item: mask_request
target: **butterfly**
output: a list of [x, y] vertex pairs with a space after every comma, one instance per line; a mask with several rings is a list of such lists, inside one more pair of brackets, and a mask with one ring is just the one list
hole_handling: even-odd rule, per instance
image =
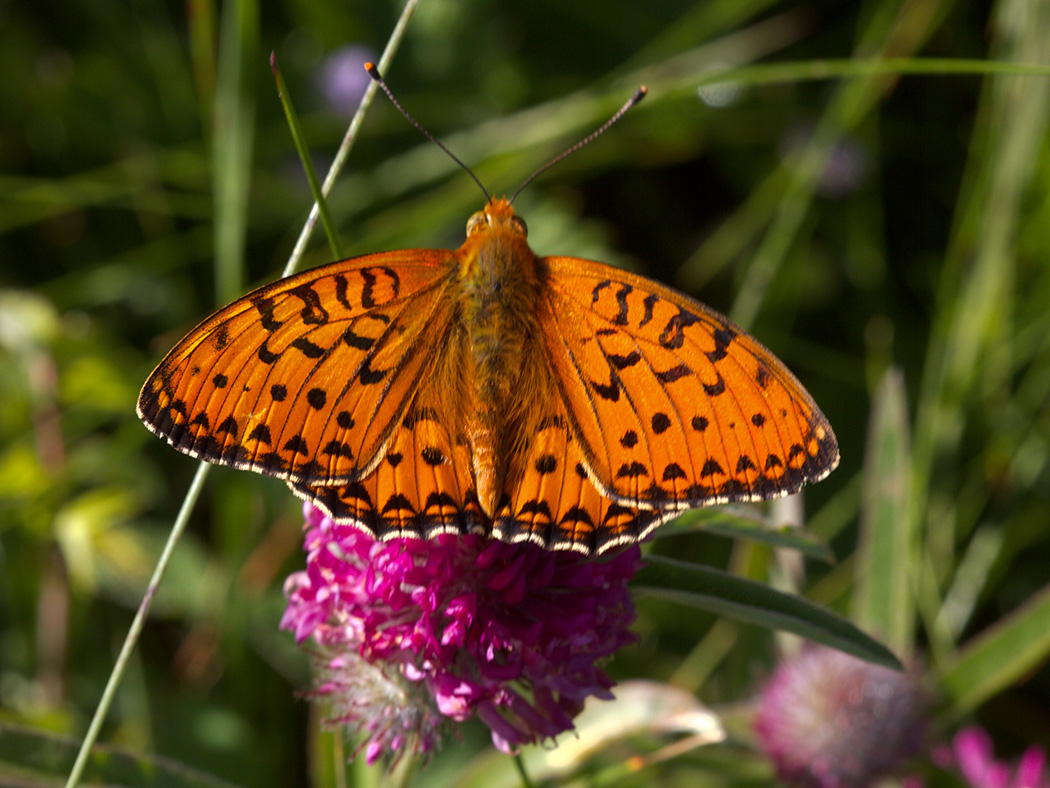
[[380, 539], [471, 533], [593, 555], [645, 538], [656, 526], [692, 507], [780, 497], [827, 476], [839, 460], [832, 426], [794, 375], [758, 341], [708, 306], [652, 280], [599, 262], [564, 256], [538, 257], [527, 244], [527, 227], [506, 198], [492, 198], [467, 223], [467, 239], [457, 250], [407, 249], [367, 255], [321, 266], [259, 288], [214, 313], [183, 338], [144, 382], [136, 411], [148, 428], [191, 457], [282, 478], [294, 492], [342, 523], [349, 523]]

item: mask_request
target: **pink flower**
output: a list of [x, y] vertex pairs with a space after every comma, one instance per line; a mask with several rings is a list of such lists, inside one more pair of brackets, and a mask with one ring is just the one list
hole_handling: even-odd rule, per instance
[[993, 743], [989, 734], [981, 728], [970, 727], [957, 732], [950, 747], [941, 748], [933, 752], [933, 761], [945, 769], [954, 767], [972, 788], [1050, 788], [1050, 778], [1046, 771], [1046, 752], [1036, 744], [1028, 747], [1022, 755], [1015, 769], [1005, 762], [995, 761]]
[[317, 81], [332, 108], [341, 114], [350, 115], [355, 112], [368, 87], [371, 83], [371, 79], [364, 68], [364, 63], [376, 60], [375, 51], [366, 45], [352, 44], [343, 47], [327, 56], [321, 66]]
[[865, 662], [824, 646], [808, 646], [798, 656], [782, 662], [764, 688], [754, 726], [762, 748], [772, 760], [782, 780], [806, 788], [864, 788], [901, 765], [921, 748], [925, 726], [926, 697], [914, 672], [901, 673]]
[[334, 703], [339, 715], [330, 722], [345, 724], [363, 734], [369, 763], [386, 753], [396, 756], [407, 747], [423, 753], [436, 746], [451, 721], [460, 722], [476, 715], [491, 729], [494, 744], [504, 752], [569, 731], [587, 696], [611, 698], [612, 681], [599, 665], [634, 637], [628, 629], [635, 615], [627, 587], [641, 559], [636, 545], [605, 560], [586, 559], [576, 554], [545, 551], [533, 545], [510, 545], [476, 536], [440, 536], [430, 541], [405, 539], [377, 542], [352, 526], [335, 524], [310, 505], [305, 505], [307, 570], [290, 575], [284, 588], [289, 605], [280, 624], [302, 642], [310, 637], [318, 646], [319, 685], [315, 691]]

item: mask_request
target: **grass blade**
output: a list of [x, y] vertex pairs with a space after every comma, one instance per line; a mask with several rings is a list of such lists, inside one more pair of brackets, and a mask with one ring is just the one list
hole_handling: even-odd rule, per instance
[[647, 565], [636, 574], [633, 584], [634, 589], [710, 612], [768, 628], [787, 631], [879, 665], [901, 670], [901, 663], [887, 648], [845, 619], [805, 599], [777, 591], [764, 584], [741, 578], [711, 567], [687, 563], [662, 557], [647, 556]]

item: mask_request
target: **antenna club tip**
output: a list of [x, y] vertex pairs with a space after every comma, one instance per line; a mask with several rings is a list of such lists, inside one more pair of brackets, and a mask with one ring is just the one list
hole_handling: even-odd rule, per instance
[[645, 85], [641, 85], [635, 93], [631, 101], [631, 105], [636, 104], [646, 97], [645, 96], [648, 94], [648, 89]]
[[381, 78], [377, 68], [373, 62], [369, 61], [364, 63], [364, 67], [366, 71], [372, 79], [377, 81]]

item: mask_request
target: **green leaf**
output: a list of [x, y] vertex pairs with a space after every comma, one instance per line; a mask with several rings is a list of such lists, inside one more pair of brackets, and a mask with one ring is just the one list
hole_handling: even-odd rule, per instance
[[845, 619], [805, 599], [780, 592], [766, 585], [732, 575], [714, 568], [655, 556], [647, 556], [647, 565], [636, 574], [633, 584], [634, 589], [704, 610], [768, 628], [787, 631], [850, 654], [870, 662], [895, 669], [902, 669], [901, 663], [887, 648]]
[[944, 695], [950, 700], [953, 714], [960, 716], [992, 697], [1044, 662], [1050, 654], [1050, 585], [1046, 585], [1042, 590], [1016, 611], [987, 629], [960, 649], [955, 657], [941, 666], [941, 684]]
[[853, 607], [853, 619], [869, 630], [881, 633], [891, 647], [902, 653], [909, 653], [913, 644], [912, 636], [915, 607], [910, 581], [916, 560], [913, 522], [908, 504], [910, 469], [905, 389], [902, 373], [896, 369], [888, 369], [874, 393], [865, 462], [860, 523], [860, 545], [856, 567], [856, 588]]
[[778, 548], [796, 549], [807, 557], [830, 564], [834, 564], [834, 557], [826, 542], [808, 531], [792, 526], [773, 527], [766, 519], [722, 508], [692, 510], [675, 519], [673, 523], [660, 529], [657, 533], [658, 537], [670, 536], [694, 530], [701, 531], [733, 539], [746, 539]]

